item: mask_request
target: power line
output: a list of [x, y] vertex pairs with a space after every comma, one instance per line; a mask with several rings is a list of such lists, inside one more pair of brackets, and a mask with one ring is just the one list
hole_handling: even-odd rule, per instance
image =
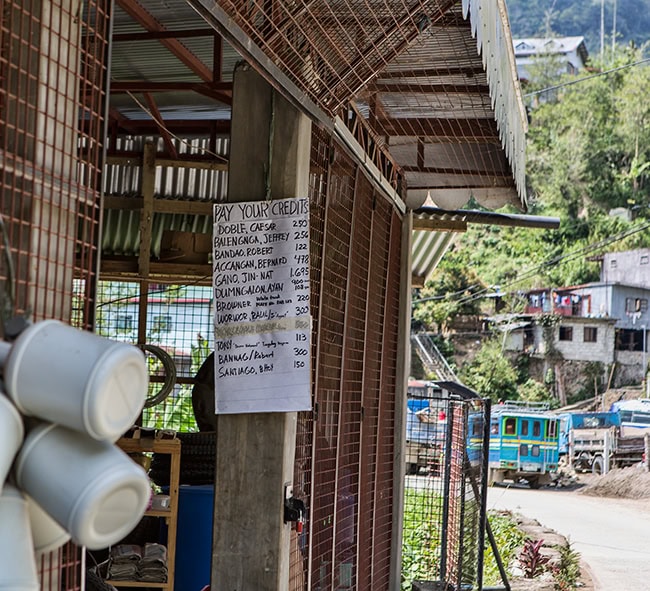
[[[516, 278], [508, 282], [501, 286], [503, 288], [509, 288], [533, 276], [538, 272], [550, 266], [564, 261], [568, 261], [601, 249], [605, 246], [624, 239], [634, 234], [650, 228], [650, 222], [649, 222], [637, 228], [632, 228], [583, 247], [575, 251], [551, 258], [534, 267], [525, 270]], [[458, 299], [457, 303], [461, 304], [466, 303], [481, 299], [487, 294], [491, 292], [492, 288], [488, 287], [472, 294]], [[443, 299], [461, 294], [478, 286], [475, 284], [463, 290], [442, 296], [434, 296], [413, 301], [413, 304], [438, 299]]]
[[613, 73], [625, 69], [639, 65], [650, 61], [650, 58], [645, 58], [639, 61], [621, 66], [585, 77], [563, 83], [528, 93], [522, 95], [525, 98], [535, 96], [547, 92], [586, 81], [595, 78]]

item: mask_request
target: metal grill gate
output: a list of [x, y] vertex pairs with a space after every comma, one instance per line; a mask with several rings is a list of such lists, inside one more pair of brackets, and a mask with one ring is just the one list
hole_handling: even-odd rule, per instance
[[312, 518], [294, 551], [291, 590], [389, 589], [391, 541], [394, 516], [393, 491], [395, 440], [395, 395], [397, 383], [398, 319], [402, 219], [388, 200], [376, 193], [358, 165], [324, 132], [315, 129], [312, 142], [310, 197], [311, 201], [312, 311], [314, 316], [313, 365], [314, 413], [302, 413], [299, 418], [294, 489], [305, 499]]
[[416, 446], [418, 452], [425, 460], [419, 471], [406, 477], [403, 559], [404, 580], [411, 582], [415, 591], [433, 591], [482, 590], [483, 553], [486, 527], [486, 499], [490, 404], [463, 386], [450, 382], [437, 382], [430, 393], [415, 402], [409, 410], [409, 421], [416, 421], [417, 429], [407, 429], [413, 439], [406, 446]]

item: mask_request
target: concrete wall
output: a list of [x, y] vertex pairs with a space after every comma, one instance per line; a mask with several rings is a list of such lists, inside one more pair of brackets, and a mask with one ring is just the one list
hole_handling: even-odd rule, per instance
[[[573, 360], [591, 362], [600, 362], [608, 364], [614, 361], [614, 344], [615, 332], [613, 323], [584, 319], [573, 321], [563, 321], [562, 326], [572, 328], [572, 340], [560, 340], [560, 327], [555, 327], [555, 346], [563, 356], [565, 360]], [[585, 328], [595, 328], [597, 332], [596, 342], [586, 342], [584, 338]]]
[[615, 253], [608, 253], [604, 255], [601, 268], [601, 281], [609, 283], [623, 283], [629, 285], [636, 285], [650, 289], [650, 248], [645, 248], [632, 251], [619, 252]]

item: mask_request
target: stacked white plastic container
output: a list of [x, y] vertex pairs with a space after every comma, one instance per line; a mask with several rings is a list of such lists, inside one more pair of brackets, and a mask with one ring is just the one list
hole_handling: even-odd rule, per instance
[[[113, 443], [134, 424], [143, 407], [148, 389], [148, 374], [144, 356], [138, 348], [81, 331], [55, 320], [47, 320], [27, 327], [11, 345], [4, 344], [3, 362], [4, 391], [0, 391], [0, 591], [37, 591], [36, 554], [54, 550], [69, 540], [92, 549], [100, 549], [116, 543], [132, 530], [142, 518], [150, 497], [150, 486], [146, 473]], [[26, 434], [22, 415], [33, 419]]]

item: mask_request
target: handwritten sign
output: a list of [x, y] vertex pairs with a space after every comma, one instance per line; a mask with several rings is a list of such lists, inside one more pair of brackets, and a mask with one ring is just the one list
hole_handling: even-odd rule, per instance
[[309, 202], [305, 197], [279, 200], [248, 202], [215, 205], [213, 235], [213, 272], [215, 351], [215, 381], [216, 413], [285, 412], [311, 409], [310, 344], [311, 322], [309, 303]]

